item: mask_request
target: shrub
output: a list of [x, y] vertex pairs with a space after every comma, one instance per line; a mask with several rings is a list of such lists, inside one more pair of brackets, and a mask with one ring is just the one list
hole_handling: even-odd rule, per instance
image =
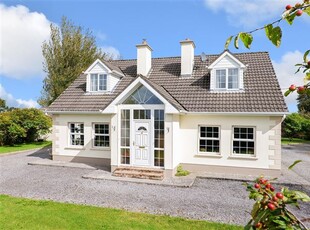
[[182, 166], [180, 164], [177, 168], [177, 174], [176, 172], [175, 176], [186, 176], [190, 174], [190, 172], [186, 170], [183, 170]]

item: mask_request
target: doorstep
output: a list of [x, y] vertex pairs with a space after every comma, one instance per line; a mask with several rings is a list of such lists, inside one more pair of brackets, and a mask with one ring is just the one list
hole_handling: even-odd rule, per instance
[[190, 175], [182, 177], [175, 177], [165, 178], [162, 180], [141, 179], [139, 178], [119, 177], [114, 176], [109, 172], [102, 170], [95, 170], [83, 176], [82, 177], [82, 178], [89, 179], [106, 180], [117, 181], [128, 182], [145, 184], [156, 185], [168, 186], [181, 187], [190, 187], [194, 184], [196, 177], [194, 174], [190, 174]]

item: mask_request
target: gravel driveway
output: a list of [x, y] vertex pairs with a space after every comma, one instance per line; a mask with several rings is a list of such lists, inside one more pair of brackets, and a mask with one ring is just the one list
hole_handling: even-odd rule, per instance
[[[26, 164], [39, 158], [49, 157], [44, 151], [30, 151], [14, 155], [4, 156], [0, 157], [0, 194], [8, 194], [14, 196], [74, 203], [126, 209], [131, 211], [152, 213], [153, 214], [165, 214], [190, 218], [244, 225], [249, 219], [249, 213], [254, 202], [248, 199], [248, 195], [240, 181], [212, 179], [197, 179], [191, 188], [182, 188], [163, 186], [114, 181], [96, 180], [83, 179], [82, 176], [92, 171], [90, 169], [68, 168], [64, 168], [41, 166], [31, 166]], [[310, 217], [310, 204], [302, 204], [298, 216], [302, 219]], [[295, 152], [294, 146], [284, 150], [283, 162], [292, 161], [291, 157]], [[295, 185], [290, 187], [293, 189], [300, 189], [310, 194], [310, 186]], [[300, 170], [304, 177], [309, 179], [309, 170], [307, 174], [307, 168], [304, 164]], [[298, 154], [300, 154], [309, 162], [310, 155], [305, 155], [304, 150], [298, 150]], [[310, 222], [304, 222], [309, 226]]]

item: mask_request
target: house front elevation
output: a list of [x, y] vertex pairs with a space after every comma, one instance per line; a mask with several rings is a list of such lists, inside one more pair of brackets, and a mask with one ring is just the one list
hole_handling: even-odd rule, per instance
[[233, 54], [227, 50], [217, 55], [194, 55], [195, 43], [188, 39], [181, 41], [181, 57], [152, 58], [152, 49], [145, 40], [137, 46], [137, 59], [125, 60], [97, 60], [86, 70], [48, 107], [47, 111], [53, 117], [53, 160], [81, 162], [110, 167], [112, 171], [123, 166], [163, 169], [166, 176], [173, 176], [178, 165], [193, 172], [221, 172], [237, 174], [256, 174], [275, 175], [280, 174], [281, 164], [281, 123], [287, 110], [269, 55], [265, 52], [257, 52]]

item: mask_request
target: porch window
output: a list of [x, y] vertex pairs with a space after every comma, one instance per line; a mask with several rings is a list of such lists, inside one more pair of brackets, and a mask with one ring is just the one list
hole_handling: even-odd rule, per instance
[[93, 142], [93, 146], [96, 147], [109, 147], [110, 142], [109, 129], [109, 124], [94, 124], [93, 127], [94, 135]]
[[121, 152], [121, 164], [130, 164], [130, 110], [126, 109], [128, 110], [121, 110]]
[[164, 134], [165, 136], [164, 129], [164, 110], [154, 110], [154, 143], [155, 141], [154, 148], [154, 166], [164, 167]]
[[70, 145], [77, 146], [83, 146], [84, 144], [84, 124], [82, 123], [70, 123], [69, 126], [70, 131], [69, 133], [70, 141]]
[[199, 152], [202, 153], [214, 153], [219, 154], [220, 150], [220, 132], [219, 134], [220, 128], [217, 126], [200, 126], [199, 129]]
[[134, 110], [134, 119], [151, 119], [151, 110]]
[[250, 127], [233, 127], [233, 153], [235, 154], [239, 154], [254, 155], [255, 151], [254, 130], [254, 128]]
[[143, 85], [141, 85], [122, 103], [125, 104], [163, 104], [154, 94]]

